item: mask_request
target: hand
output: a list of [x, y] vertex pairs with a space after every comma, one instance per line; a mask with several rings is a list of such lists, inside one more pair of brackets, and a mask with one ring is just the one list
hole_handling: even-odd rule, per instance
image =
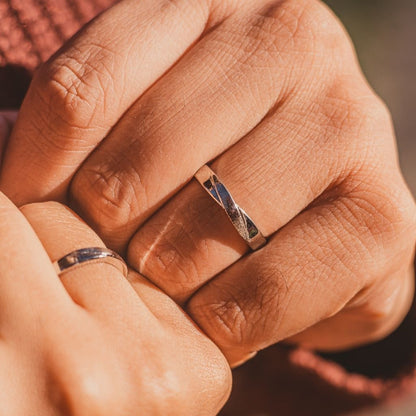
[[12, 127], [15, 122], [17, 116], [17, 112], [15, 111], [2, 111], [4, 110], [0, 111], [0, 158], [2, 157], [3, 151], [5, 147], [11, 131]]
[[[325, 350], [346, 348], [379, 339], [395, 329], [406, 313], [414, 292], [410, 267], [415, 238], [415, 204], [405, 185], [397, 163], [394, 135], [388, 111], [366, 83], [345, 30], [325, 6], [316, 0], [254, 1], [163, 0], [135, 2], [124, 0], [100, 16], [39, 70], [26, 98], [5, 159], [0, 186], [18, 203], [52, 198], [64, 200], [68, 192], [72, 204], [113, 249], [127, 250], [129, 263], [184, 306], [202, 329], [219, 345], [233, 365], [272, 343], [287, 339]], [[268, 238], [268, 245], [256, 252], [247, 254], [247, 248], [219, 208], [191, 177], [209, 160], [234, 197]]]
[[0, 226], [1, 234], [0, 263], [1, 273], [0, 290], [2, 342], [1, 354], [2, 370], [0, 378], [2, 413], [9, 415], [144, 415], [215, 415], [226, 399], [230, 389], [230, 375], [227, 363], [219, 351], [169, 298], [132, 271], [129, 276], [130, 284], [117, 269], [104, 263], [89, 264], [81, 268], [69, 270], [59, 278], [56, 274], [49, 258], [57, 259], [80, 247], [102, 246], [101, 240], [82, 222], [67, 209], [57, 203], [33, 204], [22, 208], [23, 215], [4, 196], [0, 195]]

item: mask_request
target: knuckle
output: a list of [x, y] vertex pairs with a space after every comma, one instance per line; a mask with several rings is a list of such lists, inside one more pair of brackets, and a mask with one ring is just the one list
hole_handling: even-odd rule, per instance
[[[192, 316], [196, 321], [221, 348], [228, 349], [243, 344], [245, 339], [245, 329], [247, 325], [247, 317], [243, 308], [237, 300], [233, 299], [229, 299], [226, 294], [223, 301], [219, 295], [218, 300], [212, 299], [200, 299], [202, 297], [192, 298], [189, 305], [190, 312]], [[223, 292], [222, 287], [219, 291]]]
[[359, 172], [349, 186], [350, 190], [346, 192], [343, 203], [342, 215], [347, 224], [346, 229], [353, 237], [358, 239], [359, 254], [362, 260], [361, 267], [357, 272], [361, 277], [364, 261], [367, 267], [365, 278], [369, 283], [373, 282], [383, 276], [393, 273], [404, 263], [410, 262], [414, 248], [416, 237], [416, 210], [414, 201], [401, 178], [397, 178], [392, 181], [391, 177], [387, 178], [385, 173], [373, 173]]
[[131, 170], [127, 171], [116, 171], [111, 167], [107, 169], [103, 163], [98, 166], [85, 166], [76, 174], [72, 182], [70, 191], [72, 199], [81, 210], [94, 224], [97, 228], [99, 232], [106, 232], [106, 225], [113, 231], [119, 227], [122, 227], [129, 223], [134, 216], [135, 210], [141, 202], [144, 206], [147, 199], [145, 190], [137, 173]]
[[208, 216], [212, 218], [211, 210], [207, 209], [205, 195], [191, 196], [183, 189], [183, 193], [166, 205], [141, 228], [137, 232], [131, 241], [128, 248], [128, 259], [137, 270], [148, 277], [178, 302], [184, 301], [204, 282], [212, 276], [211, 260], [213, 255], [213, 247], [207, 234], [210, 223], [204, 219]]
[[101, 379], [92, 379], [89, 377], [85, 380], [80, 380], [80, 384], [73, 394], [76, 399], [77, 403], [74, 407], [74, 411], [71, 416], [83, 416], [87, 414], [93, 416], [121, 416], [125, 414], [125, 410], [133, 408], [132, 404], [134, 400], [126, 395], [122, 390], [122, 386], [117, 386], [110, 380], [105, 385]]
[[261, 14], [262, 26], [269, 34], [274, 34], [274, 39], [282, 45], [286, 43], [282, 39], [288, 41], [286, 45], [292, 48], [316, 55], [322, 52], [327, 55], [329, 50], [337, 49], [340, 53], [340, 48], [344, 49], [347, 45], [350, 50], [348, 39], [342, 26], [329, 9], [319, 1], [315, 0], [284, 0], [275, 2], [273, 5], [263, 9]]
[[232, 347], [243, 344], [246, 337], [245, 332], [248, 324], [247, 320], [247, 316], [243, 308], [237, 300], [227, 300], [226, 301], [218, 302], [211, 305], [206, 310], [208, 313], [208, 318], [221, 336], [222, 344], [227, 347]]
[[287, 291], [287, 280], [269, 265], [267, 275], [275, 278], [265, 279], [261, 272], [254, 273], [249, 283], [239, 282], [239, 287], [230, 284], [211, 282], [209, 288], [212, 293], [202, 291], [192, 298], [189, 304], [189, 311], [195, 320], [222, 349], [226, 350], [238, 348], [246, 352], [266, 346], [269, 340], [278, 336], [284, 313], [286, 299], [284, 299], [284, 295]]
[[[212, 409], [212, 414], [217, 414], [225, 403], [230, 393], [232, 383], [232, 379], [230, 367], [225, 357], [221, 354], [216, 346], [210, 342], [209, 350], [206, 350], [206, 353], [210, 354], [210, 361], [198, 359], [193, 367], [193, 374], [192, 381], [187, 377], [184, 382], [185, 387], [180, 393], [180, 397], [184, 397], [184, 400], [188, 400], [195, 392], [195, 380], [199, 380], [200, 390], [207, 393], [203, 396], [212, 398], [211, 402], [213, 406], [216, 401], [217, 410]], [[206, 400], [202, 396], [196, 406], [199, 412]], [[195, 404], [189, 403], [189, 405], [195, 408]], [[188, 412], [193, 415], [196, 410]]]
[[393, 246], [391, 251], [403, 258], [411, 256], [416, 242], [416, 206], [413, 198], [405, 186], [403, 186], [403, 191], [401, 196], [397, 190], [390, 189], [385, 195], [385, 201], [383, 205], [379, 210], [389, 224], [385, 224], [386, 236], [386, 247]]
[[357, 98], [354, 95], [355, 91], [359, 94], [356, 88], [350, 83], [343, 80], [339, 80], [334, 87], [332, 87], [325, 97], [327, 101], [328, 109], [327, 113], [329, 124], [333, 126], [336, 130], [350, 130], [355, 128], [359, 128], [364, 125], [370, 125], [374, 119], [381, 118], [381, 106], [375, 96], [371, 94]]
[[[414, 288], [413, 275], [406, 274], [406, 281], [400, 282], [394, 282], [394, 287], [387, 291], [382, 287], [383, 292], [383, 296], [379, 296], [365, 303], [358, 308], [358, 312], [362, 323], [365, 327], [365, 332], [371, 335], [373, 339], [380, 339], [390, 334], [402, 323], [410, 308], [414, 293]], [[402, 273], [399, 278], [403, 278]]]
[[155, 414], [171, 414], [171, 408], [181, 408], [185, 415], [186, 413], [186, 405], [183, 405], [189, 400], [188, 391], [193, 391], [192, 390], [188, 383], [178, 372], [178, 371], [170, 366], [165, 365], [164, 368], [163, 374], [159, 374], [154, 384], [151, 388], [152, 389], [149, 395], [152, 409]]
[[127, 374], [121, 374], [119, 368], [113, 366], [102, 360], [98, 362], [90, 357], [87, 359], [78, 357], [75, 362], [72, 360], [70, 369], [69, 365], [59, 366], [59, 374], [55, 376], [55, 383], [54, 401], [58, 403], [60, 408], [65, 409], [65, 414], [73, 416], [83, 416], [87, 414], [93, 416], [113, 416], [128, 414], [137, 405], [137, 401], [131, 391], [125, 388], [129, 380]]
[[[380, 140], [381, 136], [387, 137], [387, 135], [391, 138], [392, 126], [391, 116], [387, 107], [381, 99], [371, 92], [370, 94], [352, 99], [347, 110], [351, 117], [348, 119], [349, 123], [348, 125], [351, 129], [355, 127], [360, 138]], [[371, 144], [375, 143], [371, 140], [369, 140]]]
[[[210, 407], [214, 406], [215, 401], [219, 402], [216, 411], [219, 411], [229, 394], [231, 383], [231, 375], [229, 366], [226, 360], [218, 351], [216, 347], [212, 346], [216, 350], [212, 352], [206, 350], [210, 356], [209, 363], [205, 360], [200, 360], [200, 356], [194, 357], [188, 356], [188, 364], [192, 363], [191, 370], [185, 374], [183, 367], [179, 367], [173, 363], [168, 364], [164, 363], [158, 365], [157, 375], [152, 386], [145, 386], [143, 390], [149, 390], [150, 405], [153, 414], [168, 415], [177, 413], [177, 409], [180, 409], [180, 415], [192, 415], [201, 412], [201, 407], [205, 405], [205, 398], [210, 397]], [[205, 393], [200, 397], [196, 397], [192, 401], [188, 399], [195, 396], [195, 386], [197, 382], [199, 390]], [[209, 378], [205, 376], [209, 374]]]
[[386, 244], [389, 240], [395, 242], [399, 242], [399, 246], [403, 247], [404, 242], [406, 246], [410, 246], [414, 245], [416, 221], [416, 210], [414, 201], [409, 192], [402, 181], [398, 181], [394, 183], [384, 181], [381, 177], [375, 180], [370, 188], [365, 191], [362, 200], [361, 209], [370, 213], [374, 219], [373, 231], [383, 237]]
[[[244, 45], [239, 49], [245, 52], [239, 59], [246, 65], [264, 68], [268, 71], [268, 75], [273, 82], [271, 88], [274, 92], [279, 91], [284, 94], [288, 94], [293, 89], [309, 93], [318, 89], [336, 74], [356, 66], [352, 45], [342, 25], [326, 6], [316, 0], [284, 0], [275, 2], [258, 10], [254, 16], [250, 16], [244, 39]], [[281, 83], [281, 77], [278, 85], [275, 81], [276, 67], [281, 73], [287, 73], [286, 83], [290, 83], [284, 89]], [[238, 20], [238, 27], [247, 27]]]
[[378, 149], [385, 151], [384, 144], [391, 142], [393, 135], [392, 123], [389, 111], [381, 99], [377, 96], [365, 85], [360, 77], [347, 78], [340, 76], [321, 92], [319, 98], [311, 104], [317, 112], [322, 130], [322, 137], [326, 138], [320, 144], [324, 146], [333, 145], [336, 151], [349, 165], [344, 168], [348, 169], [353, 164], [367, 164], [374, 158], [374, 154]]
[[70, 129], [78, 128], [83, 129], [88, 128], [95, 111], [95, 101], [98, 97], [96, 91], [85, 91], [86, 87], [83, 83], [83, 68], [74, 69], [67, 61], [58, 67], [45, 66], [36, 74], [33, 86], [34, 92], [41, 101], [45, 104], [48, 117], [51, 117], [61, 122]]
[[335, 64], [339, 62], [340, 67], [344, 67], [346, 62], [351, 63], [354, 58], [354, 54], [351, 41], [343, 25], [328, 7], [322, 2], [318, 0], [314, 0], [310, 1], [306, 0], [304, 3], [304, 7], [299, 18], [298, 29], [298, 37], [306, 43], [314, 58], [326, 64], [329, 71], [331, 70], [340, 70]]
[[109, 91], [114, 89], [114, 77], [110, 69], [115, 58], [109, 50], [98, 45], [89, 45], [88, 56], [72, 50], [67, 51], [55, 59], [44, 64], [35, 75], [33, 85], [34, 92], [46, 106], [49, 115], [57, 119], [69, 128], [84, 129], [90, 129], [95, 118], [104, 116], [106, 100]]
[[[141, 392], [141, 408], [146, 408], [151, 409], [152, 414], [163, 415], [167, 415], [172, 414], [172, 409], [181, 409], [181, 414], [193, 414], [187, 411], [192, 405], [189, 400], [195, 388], [191, 381], [196, 379], [188, 376], [192, 374], [185, 375], [180, 363], [178, 366], [178, 361], [166, 360], [164, 354], [170, 355], [170, 352], [164, 351], [161, 356], [153, 353], [150, 359], [147, 360], [144, 367], [139, 368], [136, 377], [135, 390]], [[147, 374], [152, 374], [152, 383], [149, 382]]]
[[[141, 230], [135, 236], [128, 248], [128, 259], [140, 273], [142, 273], [158, 285], [177, 301], [181, 301], [190, 295], [200, 280], [199, 275], [198, 264], [193, 258], [193, 253], [184, 252], [183, 248], [187, 245], [188, 234], [183, 229], [177, 230], [174, 236], [170, 236], [166, 235], [166, 225], [159, 227], [160, 224], [148, 224]], [[174, 226], [170, 222], [169, 227]]]

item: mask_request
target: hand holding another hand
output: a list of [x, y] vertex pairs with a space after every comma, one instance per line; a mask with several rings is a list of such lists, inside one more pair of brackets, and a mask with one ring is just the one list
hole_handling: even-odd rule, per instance
[[[350, 42], [336, 18], [319, 1], [208, 1], [164, 0], [135, 2], [124, 0], [98, 17], [39, 70], [26, 98], [5, 157], [0, 186], [18, 204], [49, 199], [68, 201], [112, 248], [127, 253], [129, 264], [185, 307], [193, 319], [220, 347], [232, 365], [256, 351], [283, 339], [326, 350], [336, 350], [374, 341], [393, 331], [405, 316], [413, 295], [413, 279], [410, 269], [416, 231], [415, 204], [401, 176], [397, 160], [393, 129], [388, 111], [363, 78]], [[265, 247], [251, 254], [222, 211], [191, 177], [208, 162], [269, 241]]]
[[26, 205], [20, 211], [0, 193], [0, 267], [1, 271], [0, 290], [2, 347], [0, 353], [2, 368], [0, 377], [2, 413], [9, 415], [131, 415], [138, 414], [137, 409], [153, 415], [212, 415], [217, 413], [227, 398], [230, 390], [230, 373], [227, 363], [217, 347], [203, 335], [177, 305], [134, 271], [129, 272], [129, 283], [117, 268], [104, 263], [87, 264], [83, 267], [70, 269], [58, 278], [49, 259], [58, 259], [76, 249], [104, 245], [94, 232], [68, 209], [57, 203], [42, 203]]

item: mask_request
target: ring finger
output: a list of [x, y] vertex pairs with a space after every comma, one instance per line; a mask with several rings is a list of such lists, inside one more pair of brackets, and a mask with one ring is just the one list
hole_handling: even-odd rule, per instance
[[[353, 112], [354, 95], [364, 95], [351, 87], [341, 91], [325, 91], [321, 96], [317, 95], [314, 102], [322, 101], [322, 105], [311, 106], [298, 96], [288, 101], [265, 119], [258, 127], [213, 162], [212, 169], [227, 187], [235, 200], [247, 213], [265, 236], [270, 236], [286, 224], [329, 188], [334, 187], [345, 179], [354, 164], [353, 159], [359, 142], [353, 138], [364, 138], [352, 116], [348, 127], [342, 112]], [[137, 231], [129, 244], [128, 255], [129, 263], [182, 304], [204, 283], [239, 259], [249, 249], [222, 210], [207, 194], [197, 182], [193, 181], [173, 198]], [[337, 100], [335, 94], [342, 95], [344, 100], [352, 99], [349, 108], [340, 109], [338, 117], [343, 126], [337, 126], [331, 109], [333, 100]], [[384, 127], [380, 127], [380, 132], [370, 132], [382, 137]], [[343, 164], [338, 158], [333, 155], [343, 155]]]
[[[76, 304], [93, 313], [104, 317], [109, 316], [108, 322], [112, 322], [117, 311], [125, 311], [130, 309], [126, 305], [131, 301], [131, 310], [136, 310], [142, 307], [143, 313], [147, 313], [147, 308], [132, 288], [123, 274], [118, 268], [101, 260], [94, 262], [87, 263], [82, 267], [69, 267], [60, 276], [61, 281]], [[105, 247], [100, 238], [78, 217], [68, 208], [55, 202], [36, 203], [23, 206], [21, 210], [37, 234], [53, 262], [76, 250], [91, 247]]]
[[[313, 96], [319, 86], [314, 82], [307, 66], [299, 63], [299, 57], [305, 46], [304, 40], [314, 20], [313, 10], [319, 7], [323, 19], [328, 12], [314, 2], [306, 2], [299, 8], [299, 1], [275, 2], [274, 7], [266, 7], [260, 2], [242, 2], [236, 12], [206, 33], [181, 59], [176, 65], [147, 91], [130, 109], [85, 163], [75, 177], [70, 187], [75, 209], [88, 221], [110, 247], [123, 251], [134, 232], [164, 203], [190, 180], [198, 168], [216, 157], [251, 131], [272, 109], [283, 104], [289, 92], [293, 93], [305, 80], [309, 80], [308, 92]], [[316, 55], [303, 55], [302, 59], [313, 64]], [[322, 66], [332, 65], [326, 59]]]

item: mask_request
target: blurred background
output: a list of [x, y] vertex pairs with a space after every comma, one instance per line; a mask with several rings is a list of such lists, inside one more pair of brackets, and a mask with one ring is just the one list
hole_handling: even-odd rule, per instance
[[358, 56], [365, 74], [375, 90], [386, 102], [392, 113], [395, 125], [398, 142], [399, 152], [403, 173], [414, 195], [416, 195], [416, 115], [415, 111], [416, 91], [416, 0], [411, 0], [324, 0], [340, 18], [349, 32], [357, 49]]

